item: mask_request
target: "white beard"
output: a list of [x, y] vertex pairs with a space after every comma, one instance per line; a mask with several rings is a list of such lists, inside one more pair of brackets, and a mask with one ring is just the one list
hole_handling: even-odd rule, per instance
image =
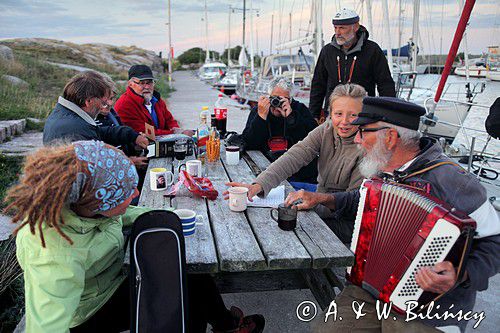
[[146, 105], [149, 105], [151, 101], [153, 95], [150, 93], [144, 93], [143, 95], [144, 101]]
[[[381, 140], [377, 138], [377, 141], [373, 149], [364, 156], [359, 166], [359, 169], [362, 176], [369, 178], [376, 175], [383, 170], [390, 160], [392, 158], [393, 152], [387, 149]], [[362, 150], [362, 146], [359, 146]]]
[[355, 33], [353, 30], [352, 34], [351, 34], [347, 36], [343, 36], [343, 39], [340, 39], [336, 38], [336, 41], [338, 45], [342, 46], [342, 45], [351, 43], [352, 41], [355, 37]]

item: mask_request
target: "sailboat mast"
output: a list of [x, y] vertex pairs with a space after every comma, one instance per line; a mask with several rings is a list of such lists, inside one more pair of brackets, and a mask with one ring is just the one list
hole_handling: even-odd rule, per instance
[[393, 70], [392, 66], [393, 64], [392, 52], [391, 37], [390, 32], [388, 7], [387, 0], [382, 0], [383, 13], [384, 21], [384, 28], [386, 36], [387, 46], [387, 55], [390, 72], [392, 76]]
[[207, 0], [205, 0], [205, 6], [204, 4], [205, 12], [205, 17], [206, 43], [206, 56], [205, 61], [207, 64], [210, 60], [209, 50], [208, 41], [208, 22], [207, 5]]
[[243, 49], [245, 50], [245, 38], [246, 20], [246, 0], [243, 0], [243, 21], [242, 44]]
[[323, 42], [322, 21], [322, 11], [323, 7], [322, 4], [322, 0], [316, 0], [312, 3], [314, 4], [314, 8], [315, 14], [314, 12], [315, 22], [315, 48], [314, 46], [315, 54], [315, 60], [317, 61], [318, 58], [321, 50], [323, 46]]
[[416, 72], [417, 70], [417, 57], [418, 47], [419, 29], [418, 25], [419, 25], [420, 2], [420, 0], [416, 0], [414, 1], [413, 16], [412, 39], [412, 46], [411, 53], [412, 51], [411, 60], [412, 60], [411, 67], [412, 71]]
[[231, 62], [231, 14], [232, 8], [233, 7], [229, 6], [228, 21], [228, 66], [230, 66]]
[[273, 12], [271, 19], [271, 27], [270, 44], [270, 51], [269, 51], [271, 55], [273, 52], [273, 34], [274, 18], [274, 14]]
[[251, 69], [252, 73], [254, 70], [254, 49], [253, 45], [254, 41], [253, 30], [254, 29], [253, 22], [253, 0], [250, 0], [250, 51]]
[[401, 43], [402, 41], [402, 27], [401, 29], [402, 23], [402, 0], [399, 0], [398, 3], [399, 3], [398, 18], [398, 37], [397, 50], [398, 64], [400, 64]]
[[371, 0], [366, 0], [366, 2], [367, 8], [366, 6], [368, 21], [368, 29], [370, 34], [374, 34], [373, 28], [372, 11], [372, 5]]
[[435, 106], [439, 101], [441, 97], [443, 90], [449, 74], [451, 70], [453, 62], [467, 25], [473, 8], [476, 0], [466, 0], [454, 37], [450, 50], [448, 54], [443, 72], [434, 98]]
[[[466, 29], [465, 29], [462, 40], [464, 48], [464, 57], [465, 67], [466, 79], [468, 82], [470, 77], [469, 66], [468, 47], [467, 37], [467, 33]], [[459, 0], [460, 9], [462, 9], [464, 8], [464, 4], [463, 0]]]

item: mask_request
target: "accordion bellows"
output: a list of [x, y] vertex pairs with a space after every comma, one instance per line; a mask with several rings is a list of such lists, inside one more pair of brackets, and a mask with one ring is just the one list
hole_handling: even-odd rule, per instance
[[417, 301], [423, 305], [435, 299], [438, 295], [422, 291], [415, 281], [415, 273], [422, 267], [431, 267], [440, 261], [450, 261], [456, 266], [462, 267], [466, 251], [472, 238], [476, 225], [474, 220], [450, 207], [443, 202], [417, 189], [404, 185], [393, 183], [386, 183], [380, 180], [366, 180], [362, 185], [360, 191], [360, 200], [350, 249], [356, 254], [354, 266], [348, 270], [348, 279], [354, 284], [360, 286], [369, 292], [376, 298], [386, 302], [392, 302], [397, 311], [403, 312], [407, 301]]

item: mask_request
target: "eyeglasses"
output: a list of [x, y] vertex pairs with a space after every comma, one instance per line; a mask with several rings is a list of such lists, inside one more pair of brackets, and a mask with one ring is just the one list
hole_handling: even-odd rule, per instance
[[108, 104], [109, 98], [106, 97], [102, 98], [97, 98], [97, 97], [95, 98], [101, 102], [102, 109], [103, 108], [107, 108], [111, 106], [111, 105], [109, 102]]
[[[384, 126], [386, 127], [372, 128], [365, 128], [359, 127], [358, 129], [361, 140], [363, 137], [363, 132], [376, 132], [384, 129], [388, 129], [392, 128], [390, 127]], [[398, 135], [399, 137], [399, 132]]]
[[152, 85], [156, 82], [153, 80], [133, 80], [134, 83], [141, 86]]

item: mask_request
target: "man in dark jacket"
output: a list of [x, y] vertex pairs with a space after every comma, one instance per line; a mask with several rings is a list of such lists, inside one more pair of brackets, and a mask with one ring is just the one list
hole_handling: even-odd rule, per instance
[[[336, 32], [330, 43], [324, 46], [321, 51], [315, 67], [311, 88], [309, 107], [312, 114], [316, 120], [320, 119], [323, 106], [327, 102], [332, 91], [338, 84], [355, 83], [364, 87], [369, 96], [375, 96], [375, 85], [380, 96], [396, 96], [395, 85], [390, 72], [387, 60], [378, 44], [368, 39], [369, 34], [365, 27], [359, 25], [359, 17], [354, 11], [343, 8], [332, 20]], [[323, 109], [328, 110], [328, 105]]]
[[102, 109], [110, 107], [110, 96], [112, 88], [108, 80], [99, 73], [92, 71], [86, 71], [75, 76], [67, 83], [64, 89], [62, 97], [59, 97], [58, 102], [45, 123], [43, 134], [43, 144], [49, 144], [55, 141], [99, 140], [116, 146], [120, 145], [135, 144], [143, 148], [147, 147], [148, 141], [146, 137], [137, 133], [130, 128], [125, 126], [97, 126], [95, 119]]
[[[362, 147], [366, 154], [360, 165], [360, 172], [367, 177], [374, 176], [419, 188], [468, 215], [476, 221], [477, 227], [471, 250], [467, 259], [463, 278], [458, 281], [457, 268], [449, 261], [438, 262], [430, 267], [422, 267], [415, 274], [416, 283], [425, 291], [443, 295], [434, 304], [433, 316], [425, 316], [423, 321], [415, 320], [406, 323], [403, 317], [392, 320], [393, 315], [387, 320], [378, 320], [373, 312], [359, 320], [345, 316], [344, 305], [351, 305], [354, 300], [366, 303], [365, 310], [366, 314], [375, 307], [375, 300], [368, 292], [358, 286], [348, 285], [336, 299], [343, 321], [334, 323], [330, 319], [326, 324], [322, 321], [317, 323], [317, 332], [341, 330], [356, 321], [356, 328], [361, 331], [368, 328], [391, 332], [434, 332], [433, 327], [456, 326], [463, 332], [469, 319], [476, 324], [483, 319], [479, 314], [468, 316], [463, 321], [457, 317], [442, 317], [445, 310], [453, 313], [473, 311], [477, 291], [482, 291], [488, 289], [488, 279], [497, 274], [500, 268], [500, 222], [498, 214], [488, 199], [485, 189], [473, 174], [468, 173], [443, 154], [441, 147], [434, 139], [422, 137], [417, 131], [421, 114], [425, 114], [425, 109], [417, 105], [394, 98], [386, 97], [367, 97], [363, 102], [363, 110], [352, 124], [360, 125], [355, 140]], [[330, 202], [323, 204], [343, 216], [356, 215], [360, 198], [359, 190], [344, 192], [332, 194]]]
[[[272, 81], [269, 87], [270, 97], [260, 96], [257, 107], [252, 110], [247, 120], [246, 126], [241, 137], [247, 150], [260, 150], [272, 161], [276, 160], [284, 151], [306, 137], [308, 133], [316, 127], [317, 123], [312, 117], [307, 107], [303, 104], [290, 98], [291, 84], [285, 79], [277, 79]], [[317, 175], [317, 160], [314, 161], [300, 170], [289, 179], [292, 181], [310, 183], [316, 183]]]

